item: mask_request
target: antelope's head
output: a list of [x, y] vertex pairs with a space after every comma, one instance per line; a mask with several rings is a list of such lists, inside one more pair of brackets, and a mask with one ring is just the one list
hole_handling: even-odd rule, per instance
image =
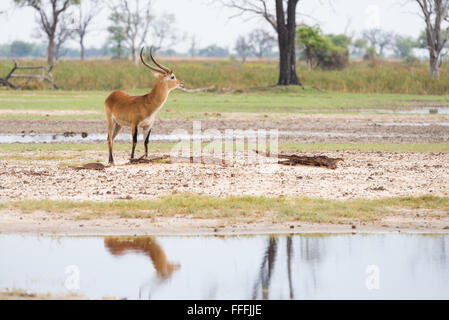
[[141, 49], [140, 55], [142, 63], [147, 67], [153, 71], [153, 73], [157, 79], [155, 86], [166, 86], [169, 92], [174, 89], [180, 88], [184, 88], [184, 82], [179, 79], [178, 80], [172, 70], [164, 66], [157, 62], [152, 53], [153, 49], [151, 46], [150, 53], [150, 57], [151, 59], [157, 67], [154, 67], [147, 63], [145, 61], [143, 57], [143, 52], [144, 48]]

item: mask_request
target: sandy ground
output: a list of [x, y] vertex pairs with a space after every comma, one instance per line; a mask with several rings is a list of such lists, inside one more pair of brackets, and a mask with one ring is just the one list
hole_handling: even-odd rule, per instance
[[255, 234], [296, 234], [319, 233], [435, 233], [449, 233], [449, 217], [437, 218], [431, 218], [426, 215], [426, 210], [403, 210], [373, 223], [358, 222], [347, 224], [332, 224], [301, 222], [274, 222], [268, 217], [251, 223], [243, 222], [233, 222], [222, 219], [196, 219], [186, 215], [179, 215], [172, 217], [159, 216], [154, 219], [108, 217], [94, 218], [87, 220], [77, 220], [76, 217], [62, 214], [51, 214], [44, 212], [35, 212], [31, 214], [2, 210], [0, 214], [0, 234], [39, 234], [43, 236], [48, 235], [98, 235], [102, 236], [115, 235], [145, 235], [188, 236], [192, 235], [211, 236], [217, 236]]
[[[236, 163], [232, 165], [189, 163], [158, 163], [134, 165], [126, 165], [128, 154], [124, 151], [116, 154], [116, 166], [108, 167], [103, 171], [87, 170], [76, 171], [69, 167], [59, 167], [57, 161], [22, 162], [18, 161], [0, 160], [0, 201], [31, 199], [99, 200], [134, 199], [145, 199], [186, 192], [222, 197], [232, 195], [268, 196], [270, 197], [287, 196], [337, 199], [367, 198], [372, 199], [386, 197], [430, 195], [449, 196], [449, 153], [364, 152], [356, 151], [326, 152], [311, 152], [306, 155], [324, 155], [335, 158], [344, 158], [336, 170], [316, 167], [298, 166], [282, 166], [270, 163]], [[96, 158], [107, 159], [107, 152], [99, 152]], [[83, 161], [81, 154], [76, 160]]]
[[[314, 167], [299, 166], [295, 167], [264, 164], [249, 164], [239, 163], [232, 165], [190, 163], [119, 165], [107, 168], [103, 171], [85, 170], [77, 171], [67, 167], [59, 167], [56, 161], [39, 161], [39, 167], [34, 163], [0, 160], [0, 202], [25, 199], [92, 200], [106, 201], [124, 199], [149, 199], [176, 193], [190, 192], [222, 197], [232, 195], [312, 197], [334, 199], [366, 198], [371, 199], [396, 196], [415, 196], [429, 194], [449, 197], [449, 153], [414, 153], [345, 151], [318, 153], [345, 159], [336, 170]], [[28, 215], [3, 209], [0, 213], [0, 233], [87, 234], [222, 234], [316, 232], [414, 232], [449, 232], [449, 217], [429, 218], [426, 211], [415, 210], [398, 212], [372, 224], [360, 224], [353, 229], [352, 225], [334, 225], [303, 223], [275, 223], [269, 218], [252, 223], [231, 223], [224, 220], [198, 219], [182, 216], [171, 218], [157, 217], [155, 221], [144, 219], [105, 218], [77, 221], [77, 217], [39, 212]], [[121, 152], [116, 159], [120, 163], [127, 163], [127, 152]]]
[[[218, 129], [222, 134], [227, 129], [241, 130], [254, 129], [275, 129], [279, 130], [281, 142], [311, 143], [316, 142], [383, 142], [406, 143], [440, 143], [449, 142], [449, 115], [390, 115], [360, 114], [356, 115], [330, 114], [302, 114], [287, 116], [271, 115], [267, 118], [253, 119], [249, 118], [244, 120], [237, 114], [232, 114], [220, 119], [201, 119], [201, 130]], [[86, 132], [89, 134], [106, 133], [106, 123], [102, 120], [88, 120], [84, 121], [69, 120], [65, 121], [59, 120], [40, 121], [36, 120], [0, 120], [0, 134], [62, 134], [68, 131], [78, 133]], [[192, 132], [193, 120], [171, 119], [157, 119], [152, 134], [169, 134], [178, 128]], [[287, 136], [282, 132], [295, 132], [295, 134]], [[125, 128], [122, 132], [126, 133], [130, 130]]]
[[63, 293], [59, 294], [43, 294], [29, 293], [25, 291], [21, 290], [9, 290], [5, 289], [0, 291], [0, 300], [83, 300], [87, 299], [83, 296], [66, 294]]

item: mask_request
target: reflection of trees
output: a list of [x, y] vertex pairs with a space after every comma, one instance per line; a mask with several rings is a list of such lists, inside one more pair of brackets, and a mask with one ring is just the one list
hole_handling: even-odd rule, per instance
[[267, 299], [269, 295], [269, 285], [271, 277], [274, 267], [278, 239], [274, 237], [269, 237], [268, 241], [268, 245], [261, 264], [259, 277], [254, 287], [253, 294], [253, 299], [257, 299], [257, 292], [260, 287], [262, 290], [262, 299]]
[[291, 267], [292, 261], [292, 251], [293, 247], [292, 238], [293, 237], [289, 236], [287, 238], [287, 271], [288, 275], [289, 291], [289, 295], [290, 299], [294, 299], [293, 287], [292, 282], [292, 265]]
[[437, 266], [439, 270], [444, 274], [446, 274], [448, 269], [449, 245], [448, 247], [447, 243], [449, 239], [446, 235], [435, 235], [431, 234], [427, 235], [415, 235], [409, 236], [416, 241], [412, 242], [416, 245], [413, 250], [410, 250], [409, 259], [408, 266], [409, 264], [412, 274], [416, 274], [419, 269], [419, 265], [425, 261], [427, 263], [431, 262], [432, 265]]
[[307, 236], [302, 238], [300, 242], [300, 255], [302, 260], [306, 263], [310, 265], [310, 270], [311, 274], [310, 279], [312, 282], [315, 289], [317, 288], [317, 271], [316, 265], [320, 264], [326, 254], [325, 245], [324, 247], [325, 242], [321, 240], [322, 236], [320, 235], [318, 236]]
[[[278, 246], [278, 238], [274, 237], [269, 237], [267, 247], [261, 264], [259, 276], [254, 286], [253, 293], [253, 299], [257, 299], [258, 295], [258, 290], [261, 289], [261, 293], [262, 299], [268, 299], [269, 295], [270, 281], [274, 270], [277, 250]], [[292, 267], [293, 245], [292, 236], [287, 236], [286, 241], [287, 274], [288, 278], [289, 291], [289, 295], [290, 299], [294, 298], [293, 286], [292, 281]]]
[[[150, 259], [155, 269], [159, 285], [160, 284], [170, 278], [174, 271], [178, 270], [181, 266], [178, 264], [174, 264], [169, 262], [164, 251], [153, 237], [105, 237], [104, 242], [105, 246], [112, 255], [119, 256], [123, 255], [129, 252], [138, 252], [147, 255]], [[140, 289], [140, 294], [144, 287], [150, 285], [145, 283]]]

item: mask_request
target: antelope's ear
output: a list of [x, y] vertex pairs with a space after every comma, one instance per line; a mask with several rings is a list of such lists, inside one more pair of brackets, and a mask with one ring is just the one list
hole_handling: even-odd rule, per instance
[[155, 72], [153, 72], [153, 76], [154, 75], [156, 79], [160, 79], [159, 78], [161, 75], [161, 73]]

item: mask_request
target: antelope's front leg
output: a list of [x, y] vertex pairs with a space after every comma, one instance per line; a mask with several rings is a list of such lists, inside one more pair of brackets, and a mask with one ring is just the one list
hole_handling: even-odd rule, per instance
[[131, 160], [133, 160], [134, 159], [135, 149], [137, 142], [137, 138], [138, 130], [137, 126], [132, 125], [132, 132], [133, 142], [132, 147]]
[[145, 148], [145, 156], [147, 159], [148, 155], [148, 147], [149, 139], [151, 132], [151, 127], [148, 127], [143, 129], [144, 146]]

